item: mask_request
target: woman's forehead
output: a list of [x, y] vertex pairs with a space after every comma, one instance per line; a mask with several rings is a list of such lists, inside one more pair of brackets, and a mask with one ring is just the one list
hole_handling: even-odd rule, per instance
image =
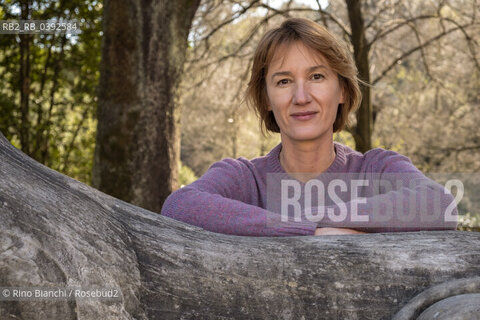
[[329, 67], [329, 63], [323, 54], [306, 45], [302, 41], [297, 41], [292, 43], [285, 43], [281, 44], [277, 47], [273, 56], [268, 66], [269, 71], [273, 69], [278, 69], [284, 67], [286, 62], [293, 63], [301, 63], [305, 61], [313, 65], [324, 65]]

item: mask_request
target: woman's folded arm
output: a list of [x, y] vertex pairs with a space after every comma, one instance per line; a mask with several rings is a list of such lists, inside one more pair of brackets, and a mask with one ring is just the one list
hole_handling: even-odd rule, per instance
[[[410, 159], [400, 154], [390, 151], [376, 149], [366, 154], [371, 164], [370, 174], [367, 182], [374, 191], [364, 198], [351, 199], [347, 202], [324, 207], [313, 208], [312, 213], [317, 213], [325, 212], [324, 218], [319, 223], [319, 227], [344, 227], [369, 232], [392, 232], [430, 230], [455, 230], [457, 226], [457, 210], [454, 198], [443, 186], [428, 178], [411, 163]], [[327, 212], [338, 212], [336, 216]]]
[[255, 188], [256, 184], [248, 169], [239, 160], [225, 159], [211, 166], [205, 175], [193, 183], [174, 192], [166, 200], [162, 209], [162, 215], [197, 226], [209, 231], [234, 235], [253, 236], [284, 236], [313, 235], [316, 228], [316, 223], [308, 221], [292, 222], [282, 222], [279, 214], [273, 213], [258, 206], [250, 204], [252, 195], [246, 188]]

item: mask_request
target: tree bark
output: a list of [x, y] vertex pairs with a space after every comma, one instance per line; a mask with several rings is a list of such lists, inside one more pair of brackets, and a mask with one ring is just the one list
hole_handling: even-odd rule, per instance
[[[359, 74], [359, 78], [366, 83], [370, 84], [369, 56], [369, 49], [365, 34], [365, 28], [361, 8], [361, 0], [346, 0], [347, 7], [351, 30], [351, 40], [354, 50], [354, 58]], [[357, 123], [353, 131], [353, 137], [355, 141], [357, 150], [363, 153], [371, 149], [372, 147], [371, 139], [373, 130], [373, 117], [370, 87], [361, 84], [362, 101], [359, 109], [356, 114]]]
[[393, 319], [415, 319], [422, 311], [433, 312], [443, 305], [449, 305], [452, 296], [471, 313], [473, 300], [480, 292], [480, 234], [471, 232], [421, 232], [314, 237], [258, 238], [217, 234], [167, 218], [116, 199], [41, 165], [16, 149], [0, 133], [0, 283], [3, 287], [114, 287], [120, 289], [123, 297], [121, 301], [89, 300], [76, 299], [69, 301], [3, 301], [0, 293], [0, 319], [291, 319]]
[[177, 186], [177, 168], [179, 160], [179, 110], [175, 103], [176, 93], [185, 59], [188, 33], [196, 10], [201, 0], [180, 0], [176, 1], [160, 0], [112, 0], [104, 2], [104, 32], [98, 105], [98, 124], [93, 177], [93, 185], [108, 194], [156, 212], [160, 212], [163, 201]]

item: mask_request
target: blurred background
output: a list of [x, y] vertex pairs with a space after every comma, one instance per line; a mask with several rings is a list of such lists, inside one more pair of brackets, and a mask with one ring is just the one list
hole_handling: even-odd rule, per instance
[[[277, 134], [263, 136], [255, 113], [245, 105], [244, 96], [255, 46], [263, 33], [288, 17], [306, 17], [324, 25], [349, 45], [357, 63], [360, 78], [372, 86], [363, 88], [365, 99], [357, 115], [352, 116], [352, 127], [334, 136], [336, 140], [363, 152], [378, 146], [407, 155], [418, 168], [427, 173], [480, 173], [480, 17], [480, 3], [476, 0], [320, 0], [256, 0], [140, 1], [106, 1], [84, 0], [56, 1], [0, 0], [0, 20], [42, 20], [61, 18], [79, 21], [79, 34], [0, 34], [0, 130], [13, 145], [42, 164], [127, 201], [158, 211], [166, 195], [202, 175], [212, 163], [226, 157], [252, 158], [264, 155], [280, 141]], [[155, 178], [163, 184], [152, 186], [135, 172], [139, 165], [125, 150], [134, 150], [132, 140], [142, 146], [141, 125], [168, 137], [143, 164], [162, 163], [154, 167], [169, 174]], [[480, 206], [460, 204], [462, 230], [479, 230]], [[110, 159], [103, 159], [105, 150], [120, 150], [125, 160], [116, 170]], [[151, 99], [147, 89], [153, 83], [160, 91], [166, 86], [168, 101]], [[151, 54], [155, 42], [159, 45], [160, 62], [147, 66], [142, 54]], [[112, 96], [114, 86], [122, 92], [130, 90], [123, 81], [131, 76], [135, 97]], [[143, 181], [153, 195], [138, 197], [139, 191], [132, 190], [133, 180]], [[113, 133], [104, 134], [112, 122], [126, 135], [132, 132], [133, 137], [122, 137], [112, 142]], [[126, 71], [124, 76], [114, 68], [133, 64], [135, 72]], [[140, 120], [148, 116], [162, 114], [153, 125]], [[106, 179], [104, 167], [110, 167], [109, 176], [121, 172], [122, 178]], [[177, 72], [164, 71], [160, 65], [168, 60]], [[130, 106], [140, 109], [138, 118], [129, 111]], [[466, 203], [476, 203], [474, 192]], [[157, 12], [165, 19], [155, 22]], [[160, 206], [147, 202], [154, 197]], [[115, 119], [116, 110], [122, 109], [121, 115]], [[103, 128], [102, 134], [97, 136], [97, 128]], [[154, 79], [148, 74], [158, 74], [159, 79]], [[156, 161], [165, 154], [166, 161]]]

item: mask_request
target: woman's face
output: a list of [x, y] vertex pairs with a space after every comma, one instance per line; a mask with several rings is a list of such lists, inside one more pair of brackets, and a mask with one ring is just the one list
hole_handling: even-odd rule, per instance
[[273, 111], [277, 123], [280, 129], [282, 140], [287, 139], [294, 141], [318, 141], [333, 136], [333, 124], [336, 118], [338, 105], [344, 102], [343, 91], [340, 85], [338, 75], [332, 70], [323, 56], [299, 42], [296, 42], [288, 46], [281, 47], [274, 56], [268, 68], [268, 72], [265, 78], [269, 103], [268, 110]]

